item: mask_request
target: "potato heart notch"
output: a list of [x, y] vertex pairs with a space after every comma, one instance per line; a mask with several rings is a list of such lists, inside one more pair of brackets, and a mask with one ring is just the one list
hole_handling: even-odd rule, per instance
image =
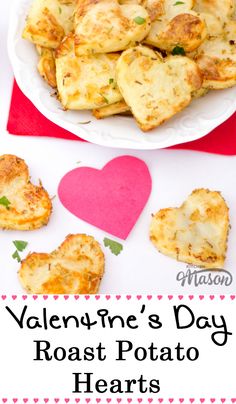
[[7, 201], [7, 205], [0, 203], [0, 228], [12, 230], [31, 230], [40, 228], [48, 223], [52, 210], [52, 204], [48, 194], [41, 184], [38, 186], [33, 185], [30, 181], [30, 179], [28, 167], [24, 161], [18, 157], [13, 155], [2, 155], [0, 158], [0, 199]]
[[92, 294], [97, 293], [104, 271], [104, 255], [98, 242], [93, 237], [82, 234], [68, 235], [65, 240], [58, 249], [49, 254], [43, 253], [33, 253], [28, 255], [22, 262], [19, 272], [19, 279], [23, 287], [28, 293], [45, 294]]
[[75, 36], [76, 54], [79, 55], [99, 53], [109, 53], [123, 50], [138, 42], [142, 41], [148, 33], [151, 27], [151, 23], [149, 15], [145, 8], [137, 4], [120, 5], [117, 0], [79, 0], [75, 14]]
[[222, 269], [224, 265], [227, 247], [227, 239], [230, 226], [229, 221], [229, 209], [225, 201], [219, 192], [213, 191], [206, 189], [197, 189], [190, 195], [180, 208], [172, 208], [162, 209], [153, 216], [150, 228], [150, 239], [156, 248], [162, 253], [176, 260], [206, 268], [213, 269]]
[[178, 56], [169, 56], [163, 60], [161, 55], [146, 47], [141, 46], [137, 46], [122, 53], [118, 61], [116, 69], [118, 86], [126, 102], [130, 108], [140, 127], [144, 131], [150, 130], [158, 126], [186, 107], [191, 102], [193, 92], [201, 88], [202, 84], [202, 77], [199, 68], [195, 62], [186, 57]]

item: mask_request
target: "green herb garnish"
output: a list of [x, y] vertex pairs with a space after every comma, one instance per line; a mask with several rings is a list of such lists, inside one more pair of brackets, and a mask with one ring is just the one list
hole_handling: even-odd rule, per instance
[[180, 55], [184, 56], [186, 55], [185, 51], [183, 47], [177, 45], [172, 51], [172, 55]]
[[114, 79], [112, 78], [109, 79], [109, 84], [112, 85], [110, 84], [114, 83]]
[[0, 198], [0, 205], [5, 206], [7, 210], [8, 208], [9, 210], [9, 206], [11, 203], [6, 196], [4, 196]]
[[112, 254], [116, 255], [117, 257], [120, 254], [123, 249], [123, 248], [122, 244], [119, 243], [113, 240], [106, 238], [104, 238], [103, 243], [104, 241], [104, 246], [107, 247], [111, 250]]
[[12, 258], [18, 260], [16, 261], [21, 262], [21, 258], [19, 254], [19, 252], [20, 252], [24, 251], [28, 244], [28, 242], [20, 240], [17, 240], [13, 241], [14, 246], [16, 247], [16, 251], [13, 253]]
[[107, 98], [103, 95], [101, 94], [102, 97], [107, 104], [109, 104], [109, 102]]
[[175, 5], [173, 6], [185, 4], [184, 2], [180, 1], [176, 1], [176, 3], [172, 5]]
[[13, 243], [18, 251], [22, 252], [27, 247], [28, 243], [28, 242], [23, 241], [19, 240], [15, 240], [14, 242], [13, 240]]
[[146, 21], [147, 20], [142, 17], [138, 16], [134, 18], [134, 22], [139, 25], [141, 25], [145, 23]]
[[13, 253], [12, 258], [15, 259], [19, 262], [21, 262], [21, 259], [19, 254], [17, 250]]

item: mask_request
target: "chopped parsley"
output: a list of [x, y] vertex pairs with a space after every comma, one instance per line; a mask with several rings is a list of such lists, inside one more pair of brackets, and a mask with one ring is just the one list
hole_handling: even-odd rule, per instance
[[18, 251], [22, 252], [27, 247], [28, 243], [29, 242], [19, 240], [15, 240], [14, 242], [13, 240], [13, 243]]
[[13, 241], [14, 246], [16, 247], [16, 251], [12, 254], [12, 258], [18, 260], [16, 261], [21, 262], [21, 258], [19, 254], [19, 252], [20, 252], [24, 251], [28, 244], [28, 242], [20, 240], [17, 240]]
[[7, 210], [8, 208], [9, 210], [9, 206], [11, 203], [6, 196], [4, 196], [0, 198], [0, 205], [5, 206]]
[[105, 103], [109, 104], [109, 102], [107, 98], [103, 95], [101, 94], [102, 97], [105, 102]]
[[113, 240], [106, 238], [104, 238], [103, 243], [104, 241], [104, 246], [109, 248], [112, 253], [113, 254], [117, 256], [120, 254], [123, 249], [123, 248], [122, 244], [119, 243]]
[[19, 262], [21, 262], [21, 259], [19, 254], [17, 250], [13, 253], [12, 258], [15, 259]]
[[114, 83], [114, 79], [112, 78], [109, 79], [109, 84], [112, 85], [110, 84]]
[[185, 4], [184, 2], [180, 1], [176, 1], [176, 3], [172, 4], [175, 6]]
[[146, 21], [147, 20], [142, 17], [138, 16], [134, 18], [134, 22], [139, 25], [141, 25], [145, 23]]
[[177, 45], [177, 47], [176, 45], [172, 51], [172, 55], [180, 55], [184, 56], [186, 55], [185, 51], [183, 47]]

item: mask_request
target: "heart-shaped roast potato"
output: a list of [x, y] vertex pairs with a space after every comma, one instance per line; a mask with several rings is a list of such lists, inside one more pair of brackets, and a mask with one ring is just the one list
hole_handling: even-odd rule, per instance
[[199, 47], [204, 40], [207, 34], [206, 24], [203, 18], [198, 14], [192, 10], [193, 6], [193, 0], [186, 0], [183, 2], [175, 2], [172, 0], [164, 0], [162, 6], [162, 15], [160, 7], [159, 13], [155, 17], [151, 25], [151, 29], [145, 41], [146, 43], [171, 53], [177, 46], [184, 49], [182, 52], [192, 51]]
[[74, 49], [74, 37], [71, 35], [64, 38], [56, 53], [56, 75], [59, 98], [64, 108], [76, 110], [88, 109], [92, 109], [101, 107], [116, 103], [122, 100], [122, 96], [116, 83], [115, 78], [115, 69], [119, 55], [118, 53], [100, 54], [93, 54], [77, 56]]
[[2, 155], [0, 158], [0, 228], [4, 229], [21, 230], [31, 230], [39, 228], [47, 224], [52, 210], [52, 204], [48, 194], [41, 185], [37, 187], [30, 182], [29, 171], [27, 165], [23, 160], [13, 155]]
[[231, 87], [236, 84], [236, 21], [231, 20], [227, 24], [222, 35], [207, 39], [196, 51], [194, 58], [200, 69], [203, 79], [203, 87], [209, 89], [222, 89]]
[[233, 15], [236, 7], [235, 0], [195, 0], [194, 8], [197, 12], [202, 13], [208, 13], [219, 17], [224, 20], [228, 20], [228, 19], [232, 18]]
[[81, 234], [68, 236], [58, 249], [49, 254], [43, 253], [33, 253], [29, 255], [22, 262], [19, 272], [19, 279], [23, 287], [28, 293], [45, 294], [93, 294], [98, 292], [99, 287], [104, 271], [104, 255], [98, 243], [93, 237]]
[[162, 209], [153, 216], [150, 229], [150, 238], [155, 247], [162, 253], [174, 259], [205, 268], [223, 268], [224, 264], [227, 247], [227, 240], [229, 228], [229, 210], [223, 198], [219, 192], [202, 189], [196, 189], [179, 208]]
[[23, 32], [23, 38], [43, 47], [54, 48], [58, 47], [64, 36], [73, 30], [73, 15], [75, 8], [75, 4], [77, 0], [64, 1], [60, 0], [34, 0], [28, 15], [25, 28]]
[[186, 107], [191, 101], [193, 92], [201, 88], [202, 82], [200, 71], [195, 62], [186, 57], [178, 56], [169, 56], [163, 60], [161, 55], [146, 47], [139, 46], [123, 52], [117, 64], [117, 80], [119, 88], [127, 104], [130, 108], [140, 127], [143, 131], [147, 131], [158, 126]]
[[78, 3], [75, 15], [75, 30], [76, 52], [77, 55], [114, 52], [123, 50], [143, 40], [149, 31], [151, 23], [148, 13], [144, 7], [134, 4], [120, 5], [117, 0], [78, 0]]

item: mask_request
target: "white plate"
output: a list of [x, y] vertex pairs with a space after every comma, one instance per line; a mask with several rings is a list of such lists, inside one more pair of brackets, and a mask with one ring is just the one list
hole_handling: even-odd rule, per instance
[[[63, 111], [58, 101], [51, 96], [53, 92], [41, 78], [37, 71], [37, 55], [34, 46], [21, 38], [26, 16], [32, 0], [15, 0], [12, 6], [12, 14], [10, 20], [8, 43], [9, 56], [11, 61], [17, 83], [22, 91], [33, 103], [42, 114], [57, 125], [90, 142], [109, 147], [140, 149], [158, 149], [195, 140], [204, 136], [230, 117], [236, 111], [236, 87], [230, 89], [212, 92], [200, 99], [193, 101], [190, 106], [160, 127], [147, 134], [142, 133], [133, 119], [126, 117], [111, 117], [104, 120], [96, 120], [90, 112], [74, 111]], [[92, 121], [87, 125], [78, 123]]]

